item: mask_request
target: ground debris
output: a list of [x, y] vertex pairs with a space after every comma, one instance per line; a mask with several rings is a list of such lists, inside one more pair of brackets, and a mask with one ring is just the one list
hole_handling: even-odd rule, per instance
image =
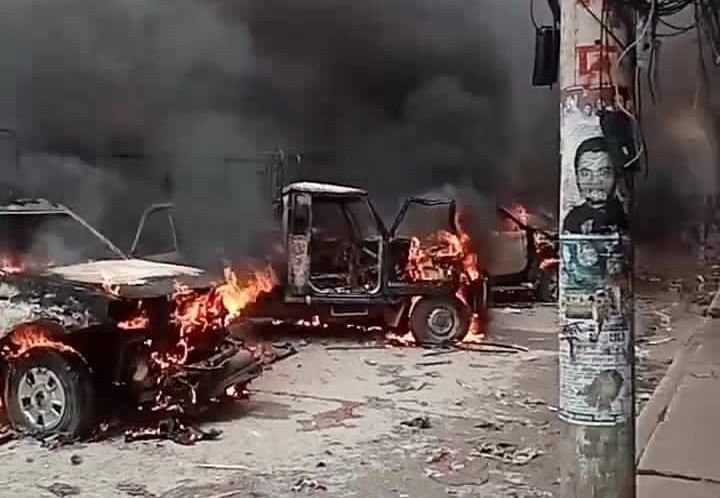
[[209, 440], [216, 440], [221, 436], [222, 432], [216, 429], [211, 429], [207, 431], [182, 423], [177, 417], [171, 417], [160, 421], [156, 428], [148, 428], [126, 431], [124, 437], [126, 443], [138, 441], [157, 440], [170, 440], [182, 445], [192, 445], [198, 441]]
[[522, 352], [529, 352], [529, 348], [521, 345], [506, 343], [484, 341], [480, 343], [462, 343], [457, 346], [458, 348], [469, 351], [483, 353], [506, 353], [510, 354]]
[[429, 417], [425, 416], [419, 416], [408, 420], [402, 421], [401, 425], [409, 427], [417, 428], [422, 429], [428, 429], [432, 427]]
[[699, 379], [703, 379], [718, 378], [718, 375], [714, 370], [709, 372], [704, 372], [692, 373], [690, 374], [691, 376]]
[[676, 339], [673, 337], [668, 337], [670, 336], [666, 337], [665, 337], [654, 340], [651, 340], [647, 341], [647, 345], [651, 346], [655, 346], [665, 344], [673, 341]]
[[387, 349], [387, 345], [373, 344], [369, 344], [365, 345], [337, 345], [325, 346], [325, 351], [342, 351], [365, 350], [382, 350]]
[[40, 443], [41, 447], [51, 450], [54, 450], [59, 448], [73, 445], [79, 442], [79, 438], [66, 433], [56, 433], [45, 436], [36, 436], [36, 438]]
[[430, 349], [422, 354], [423, 357], [432, 357], [444, 355], [449, 354], [458, 353], [462, 351], [462, 348], [454, 347], [449, 347], [445, 346], [443, 347], [439, 347]]
[[10, 427], [0, 426], [0, 445], [5, 444], [17, 438], [17, 434]]
[[121, 492], [129, 496], [135, 497], [146, 498], [156, 498], [156, 495], [148, 491], [145, 485], [129, 482], [121, 482], [116, 485], [116, 489]]
[[43, 489], [60, 498], [64, 498], [70, 496], [75, 496], [80, 495], [81, 491], [80, 488], [64, 483], [60, 482], [56, 482], [48, 486], [37, 486], [42, 489]]
[[504, 442], [487, 442], [478, 446], [471, 456], [477, 456], [497, 460], [509, 464], [521, 466], [544, 454], [541, 450], [528, 447], [522, 448], [515, 444]]
[[299, 479], [291, 489], [293, 492], [312, 491], [327, 491], [327, 487], [323, 484], [319, 483], [317, 480], [304, 477]]
[[297, 354], [297, 350], [292, 343], [288, 342], [278, 343], [269, 344], [261, 343], [253, 346], [248, 345], [248, 349], [253, 352], [253, 355], [262, 362], [263, 367], [268, 368], [274, 363], [294, 355]]
[[475, 424], [474, 427], [477, 428], [500, 432], [504, 429], [504, 423], [500, 422], [490, 421], [483, 421]]
[[437, 366], [453, 364], [451, 360], [436, 360], [432, 361], [427, 361], [414, 363], [416, 367], [426, 367]]

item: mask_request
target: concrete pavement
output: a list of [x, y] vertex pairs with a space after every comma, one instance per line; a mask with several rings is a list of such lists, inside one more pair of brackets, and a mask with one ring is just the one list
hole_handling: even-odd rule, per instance
[[[492, 339], [524, 345], [532, 351], [509, 355], [461, 351], [443, 352], [391, 347], [332, 350], [332, 346], [358, 347], [370, 337], [323, 337], [323, 331], [303, 332], [311, 341], [301, 346], [298, 355], [277, 363], [251, 386], [251, 398], [208, 415], [207, 426], [223, 430], [222, 439], [186, 447], [163, 441], [126, 442], [121, 438], [68, 446], [49, 451], [31, 440], [20, 440], [0, 447], [0, 498], [51, 498], [62, 495], [83, 498], [123, 498], [134, 495], [149, 498], [223, 498], [324, 496], [334, 498], [380, 498], [501, 497], [536, 498], [552, 496], [558, 472], [554, 452], [558, 424], [550, 406], [555, 405], [556, 361], [556, 312], [552, 307], [516, 311], [498, 310], [493, 313]], [[517, 463], [512, 460], [513, 452], [534, 455], [529, 461]], [[416, 417], [427, 417], [430, 428], [411, 427]], [[493, 458], [482, 455], [482, 448], [508, 452]]]
[[638, 498], [716, 498], [720, 496], [720, 434], [718, 427], [720, 416], [720, 320], [708, 321], [694, 337], [694, 344], [689, 344], [690, 352], [686, 355], [675, 393], [650, 436], [638, 466]]

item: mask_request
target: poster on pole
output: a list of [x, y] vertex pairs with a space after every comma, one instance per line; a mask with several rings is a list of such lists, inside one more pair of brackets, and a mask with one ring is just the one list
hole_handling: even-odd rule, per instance
[[561, 378], [559, 415], [564, 421], [586, 425], [612, 425], [625, 422], [632, 413], [632, 372], [633, 350], [631, 324], [628, 319], [631, 315], [629, 259], [626, 240], [619, 235], [575, 235], [565, 234], [561, 241], [562, 260], [560, 305], [561, 309], [560, 360]]

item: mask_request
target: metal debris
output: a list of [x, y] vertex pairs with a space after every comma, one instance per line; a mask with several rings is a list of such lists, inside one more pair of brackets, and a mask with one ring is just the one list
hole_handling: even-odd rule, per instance
[[452, 360], [437, 360], [433, 361], [429, 361], [421, 362], [414, 363], [416, 367], [427, 367], [434, 366], [447, 365], [452, 364]]
[[125, 432], [125, 442], [128, 443], [137, 441], [158, 440], [170, 440], [182, 445], [192, 445], [198, 441], [209, 440], [216, 440], [221, 436], [222, 432], [216, 429], [212, 429], [207, 431], [194, 427], [186, 425], [181, 422], [176, 418], [169, 418], [159, 422], [157, 428], [148, 428], [136, 430], [129, 430]]

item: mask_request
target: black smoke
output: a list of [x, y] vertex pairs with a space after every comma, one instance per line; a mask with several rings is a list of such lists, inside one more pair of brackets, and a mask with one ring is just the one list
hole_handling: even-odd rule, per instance
[[3, 0], [0, 11], [0, 123], [17, 130], [24, 153], [19, 171], [6, 166], [4, 178], [27, 189], [68, 203], [99, 224], [126, 248], [137, 215], [146, 202], [167, 197], [176, 203], [184, 240], [197, 253], [217, 257], [215, 248], [244, 248], [269, 221], [270, 205], [255, 163], [226, 163], [225, 156], [254, 157], [259, 152], [281, 147], [326, 159], [304, 161], [299, 174], [304, 178], [355, 184], [369, 188], [381, 204], [395, 207], [402, 196], [452, 184], [491, 199], [534, 195], [548, 207], [554, 208], [557, 170], [557, 93], [529, 88], [533, 36], [524, 2], [396, 0], [354, 2], [349, 0], [177, 0], [170, 2], [159, 0]]

